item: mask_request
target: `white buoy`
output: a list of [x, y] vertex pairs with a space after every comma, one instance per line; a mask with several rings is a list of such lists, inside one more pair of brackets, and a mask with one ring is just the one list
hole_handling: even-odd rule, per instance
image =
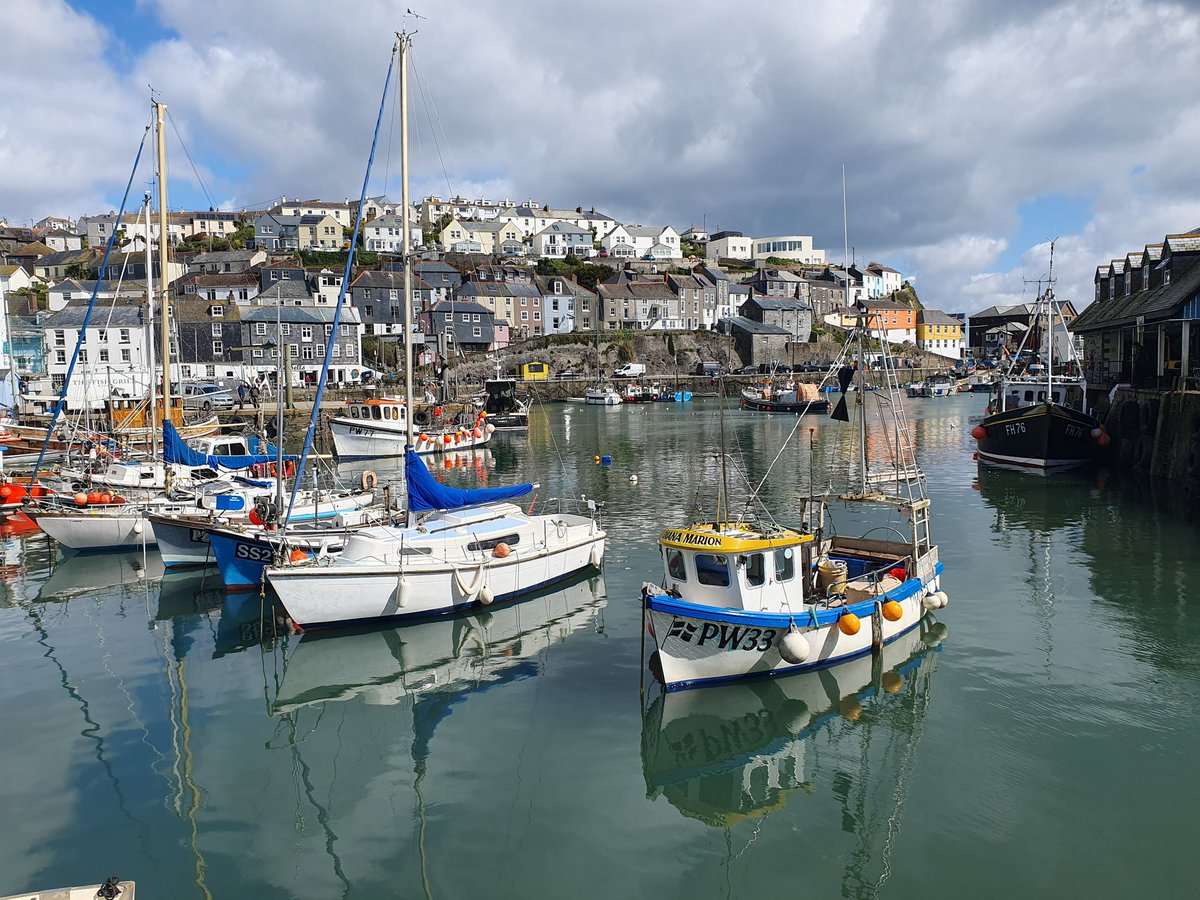
[[793, 624], [780, 640], [779, 649], [780, 655], [786, 662], [796, 665], [806, 662], [811, 654], [811, 648], [807, 637]]
[[927, 594], [922, 597], [922, 604], [925, 609], [931, 611], [941, 607], [938, 605], [937, 592]]
[[638, 482], [638, 476], [635, 474], [629, 476], [630, 483], [636, 485]]
[[938, 604], [937, 608], [940, 609], [944, 608], [948, 603], [948, 596], [946, 592], [942, 591], [937, 591], [934, 596], [937, 600]]
[[589, 559], [591, 565], [595, 568], [600, 568], [603, 558], [603, 552], [600, 544], [597, 543], [592, 546]]
[[139, 535], [143, 533], [143, 525], [140, 519], [135, 521], [133, 528], [133, 532]]
[[490, 605], [494, 599], [494, 595], [491, 589], [484, 585], [480, 590], [478, 596], [479, 602], [484, 605]]
[[397, 587], [397, 606], [403, 608], [407, 606], [409, 597], [410, 587], [409, 583], [405, 577], [399, 577]]

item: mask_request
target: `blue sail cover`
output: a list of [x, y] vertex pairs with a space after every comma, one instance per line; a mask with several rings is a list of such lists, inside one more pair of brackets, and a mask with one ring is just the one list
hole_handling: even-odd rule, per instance
[[496, 501], [506, 500], [526, 495], [534, 489], [531, 483], [509, 487], [482, 489], [464, 489], [449, 487], [438, 482], [414, 450], [408, 449], [405, 458], [405, 474], [410, 512], [453, 509]]
[[[251, 448], [261, 452], [249, 455], [207, 455], [188, 447], [171, 421], [163, 421], [163, 454], [165, 463], [196, 467], [203, 466], [233, 470], [248, 468], [253, 465], [274, 463], [278, 461], [277, 451], [267, 443], [253, 437], [250, 442]], [[296, 461], [296, 456], [284, 456], [285, 461]]]

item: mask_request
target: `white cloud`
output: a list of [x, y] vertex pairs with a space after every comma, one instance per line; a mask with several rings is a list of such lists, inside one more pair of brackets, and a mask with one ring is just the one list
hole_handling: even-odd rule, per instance
[[[810, 233], [839, 260], [842, 241], [841, 166], [847, 165], [850, 237], [858, 258], [897, 263], [920, 281], [922, 298], [933, 305], [970, 311], [1023, 294], [1022, 279], [1044, 273], [1040, 250], [1010, 273], [994, 271], [1020, 225], [1017, 207], [1048, 194], [1089, 198], [1095, 218], [1075, 235], [1056, 222], [1037, 223], [1058, 237], [1059, 294], [1086, 301], [1096, 263], [1200, 223], [1200, 161], [1192, 151], [1200, 134], [1200, 73], [1192, 64], [1200, 13], [1191, 7], [1150, 1], [908, 4], [885, 0], [764, 6], [693, 3], [684, 17], [665, 7], [619, 0], [599, 14], [546, 4], [473, 4], [459, 1], [422, 10], [414, 52], [417, 78], [428, 88], [412, 102], [413, 194], [447, 193], [445, 166], [454, 192], [597, 208], [626, 220], [730, 228], [756, 233]], [[98, 26], [58, 4], [19, 0], [17, 43], [25, 54], [9, 72], [44, 72], [46, 59], [63, 60], [57, 70], [32, 77], [48, 101], [5, 116], [0, 154], [7, 177], [0, 175], [0, 211], [15, 218], [106, 207], [128, 168], [148, 81], [162, 92], [218, 203], [238, 207], [284, 194], [339, 198], [358, 194], [391, 40], [406, 4], [152, 0], [146, 5], [177, 37], [136, 51], [128, 76], [105, 64]], [[398, 194], [398, 141], [389, 103], [371, 190]], [[186, 161], [172, 159], [173, 173], [187, 177]]]

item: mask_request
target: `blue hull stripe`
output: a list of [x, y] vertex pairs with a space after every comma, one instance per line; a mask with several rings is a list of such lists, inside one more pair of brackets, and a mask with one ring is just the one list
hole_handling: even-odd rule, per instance
[[[871, 614], [877, 602], [892, 600], [904, 600], [923, 590], [923, 585], [918, 578], [910, 578], [879, 598], [866, 600], [833, 609], [819, 610], [801, 610], [795, 613], [772, 613], [717, 607], [687, 601], [667, 595], [655, 595], [646, 599], [647, 606], [653, 610], [707, 621], [777, 628], [787, 628], [794, 622], [798, 627], [815, 625], [821, 626], [834, 624], [847, 611], [863, 617]], [[944, 567], [939, 561], [934, 568], [934, 575], [940, 575]]]

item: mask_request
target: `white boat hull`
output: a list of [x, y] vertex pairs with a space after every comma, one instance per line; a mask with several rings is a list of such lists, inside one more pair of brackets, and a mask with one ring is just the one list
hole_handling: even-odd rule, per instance
[[[663, 595], [646, 599], [650, 631], [657, 646], [656, 659], [652, 666], [667, 690], [728, 682], [749, 678], [781, 676], [827, 667], [871, 652], [873, 644], [873, 610], [878, 607], [875, 600], [851, 604], [846, 609], [859, 616], [860, 626], [856, 634], [847, 634], [838, 627], [837, 610], [818, 612], [816, 625], [807, 609], [789, 616], [685, 603]], [[889, 643], [919, 624], [927, 612], [923, 597], [939, 590], [936, 576], [923, 586], [914, 579], [882, 599], [896, 599], [902, 608], [902, 615], [896, 622], [877, 615], [883, 644]], [[809, 655], [802, 663], [790, 662], [781, 655], [781, 642], [793, 623], [807, 641]]]
[[[340, 459], [360, 459], [404, 456], [407, 442], [407, 431], [403, 428], [378, 427], [379, 423], [336, 417], [330, 420], [330, 430], [334, 442], [335, 452]], [[450, 433], [451, 440], [448, 444], [443, 433], [422, 432], [418, 429], [417, 434], [425, 433], [429, 440], [421, 441], [417, 436], [415, 449], [418, 454], [440, 453], [473, 449], [484, 446], [490, 441], [493, 428], [478, 428], [480, 436], [476, 437], [472, 428]]]
[[[155, 545], [157, 541], [152, 525], [143, 513], [135, 509], [117, 514], [94, 512], [68, 513], [41, 513], [32, 516], [40, 528], [64, 548], [75, 551], [104, 550], [118, 550]], [[179, 512], [192, 511], [192, 507], [181, 507]]]
[[518, 551], [501, 560], [485, 554], [477, 560], [454, 562], [424, 561], [406, 566], [360, 564], [278, 568], [268, 570], [268, 578], [290, 617], [302, 628], [328, 627], [363, 622], [439, 616], [481, 604], [486, 596], [500, 602], [556, 583], [599, 563], [604, 553], [604, 532], [573, 525], [564, 539], [552, 541], [549, 545]]

